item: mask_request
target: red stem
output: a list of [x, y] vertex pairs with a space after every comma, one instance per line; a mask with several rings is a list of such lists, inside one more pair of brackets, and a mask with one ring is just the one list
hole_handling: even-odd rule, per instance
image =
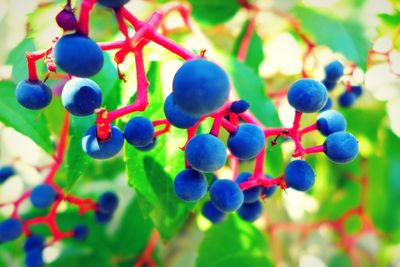
[[239, 48], [237, 57], [239, 61], [245, 61], [248, 51], [251, 39], [255, 30], [256, 17], [257, 13], [258, 12], [254, 12], [254, 13], [251, 17], [249, 22], [247, 26], [245, 34], [242, 40]]

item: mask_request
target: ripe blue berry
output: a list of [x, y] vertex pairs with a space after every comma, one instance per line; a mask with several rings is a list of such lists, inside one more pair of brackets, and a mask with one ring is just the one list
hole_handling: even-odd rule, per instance
[[336, 87], [337, 83], [336, 81], [329, 81], [325, 79], [322, 82], [324, 86], [325, 86], [328, 91], [332, 91]]
[[258, 200], [252, 203], [244, 203], [237, 211], [238, 215], [244, 220], [251, 222], [252, 222], [259, 218], [261, 215], [263, 211], [263, 206], [261, 201]]
[[55, 200], [57, 196], [57, 195], [53, 187], [49, 185], [45, 184], [41, 184], [33, 188], [33, 189], [30, 196], [30, 200], [33, 206], [34, 206], [41, 209], [48, 208]]
[[358, 86], [352, 86], [351, 88], [351, 92], [357, 97], [355, 98], [359, 98], [362, 95], [363, 91], [363, 89], [361, 85], [356, 85]]
[[323, 112], [329, 110], [333, 107], [333, 102], [331, 98], [329, 96], [328, 99], [325, 105], [320, 111], [321, 112]]
[[210, 190], [210, 197], [215, 207], [224, 212], [230, 212], [234, 211], [238, 209], [242, 206], [244, 199], [243, 193], [237, 183], [231, 180], [221, 179], [216, 181], [211, 185]]
[[102, 68], [104, 61], [104, 57], [101, 49], [95, 42], [86, 36], [78, 33], [65, 35], [58, 40], [54, 48], [55, 61], [58, 67], [59, 67], [64, 71], [71, 75], [81, 77], [89, 77], [98, 73]]
[[137, 147], [142, 147], [150, 144], [154, 137], [154, 127], [152, 123], [147, 117], [138, 116], [129, 120], [125, 126], [124, 131], [124, 137], [128, 143]]
[[93, 81], [89, 79], [85, 78], [76, 78], [72, 79], [66, 83], [63, 89], [61, 97], [64, 107], [72, 114], [78, 116], [85, 116], [93, 114], [95, 110], [101, 106], [102, 100], [102, 93], [100, 87]]
[[106, 7], [113, 8], [117, 8], [121, 7], [126, 4], [130, 0], [97, 0], [98, 3]]
[[221, 168], [225, 163], [227, 158], [226, 149], [224, 144], [221, 140], [214, 136], [210, 134], [199, 134], [192, 138], [188, 143], [186, 147], [186, 157], [191, 167], [202, 172], [213, 172]]
[[246, 123], [239, 126], [235, 132], [231, 134], [228, 140], [227, 145], [233, 155], [237, 157], [242, 160], [248, 160], [254, 158], [263, 148], [265, 143], [265, 139], [263, 131], [259, 127], [255, 125]]
[[25, 263], [26, 267], [41, 267], [45, 266], [42, 255], [42, 250], [40, 249], [35, 249], [28, 251], [26, 254]]
[[288, 164], [285, 170], [285, 179], [288, 186], [296, 190], [301, 191], [306, 191], [310, 189], [314, 185], [315, 179], [315, 173], [312, 167], [306, 162], [302, 160], [294, 160]]
[[52, 96], [52, 92], [50, 88], [46, 84], [41, 81], [35, 81], [23, 80], [25, 81], [20, 81], [17, 85], [15, 93], [18, 102], [23, 106], [28, 109], [36, 110], [41, 109], [47, 106], [51, 102]]
[[208, 185], [206, 177], [200, 172], [192, 169], [187, 169], [180, 172], [176, 177], [174, 181], [174, 190], [177, 196], [182, 200], [190, 202], [199, 200], [206, 194]]
[[42, 236], [34, 235], [30, 235], [26, 240], [24, 244], [24, 251], [26, 252], [30, 251], [34, 249], [38, 249], [40, 250], [44, 248], [45, 242], [44, 238]]
[[104, 192], [100, 197], [98, 203], [99, 210], [103, 213], [108, 214], [113, 213], [116, 209], [118, 205], [119, 201], [117, 196], [115, 193], [111, 192]]
[[324, 143], [325, 149], [325, 153], [333, 162], [338, 163], [346, 163], [352, 161], [358, 154], [359, 149], [358, 142], [352, 134], [342, 131], [330, 134], [327, 138]]
[[318, 116], [317, 121], [318, 130], [324, 135], [327, 136], [331, 134], [332, 133], [339, 131], [344, 131], [346, 128], [346, 120], [342, 114], [337, 111], [333, 110], [330, 110], [323, 112]]
[[289, 104], [299, 112], [310, 113], [316, 112], [324, 107], [328, 99], [328, 94], [326, 89], [324, 85], [318, 81], [311, 79], [307, 78], [305, 79], [301, 79], [292, 84], [288, 92], [288, 98]]
[[97, 223], [101, 224], [105, 224], [111, 221], [112, 217], [113, 217], [113, 213], [104, 213], [99, 210], [98, 209], [95, 213], [95, 218], [97, 222]]
[[90, 157], [98, 159], [103, 159], [110, 158], [116, 155], [121, 149], [124, 143], [124, 138], [123, 134], [119, 128], [115, 126], [112, 126], [111, 134], [109, 138], [105, 140], [100, 140], [97, 136], [97, 126], [91, 126], [87, 131], [82, 139], [82, 148]]
[[215, 224], [216, 223], [222, 222], [227, 216], [228, 215], [224, 212], [216, 208], [212, 202], [211, 201], [207, 201], [203, 206], [202, 211], [203, 216], [213, 223]]
[[[244, 198], [244, 202], [247, 203], [251, 203], [257, 201], [261, 195], [262, 187], [258, 186], [256, 186], [251, 188], [250, 188], [243, 191]], [[245, 172], [238, 174], [236, 181], [239, 184], [246, 181], [251, 177], [251, 173]]]
[[173, 81], [173, 91], [174, 103], [178, 105], [185, 113], [196, 116], [202, 116], [213, 112], [219, 109], [224, 104], [228, 97], [229, 93], [229, 82], [228, 77], [224, 70], [214, 63], [203, 59], [196, 59], [185, 62], [175, 75]]
[[9, 178], [15, 174], [15, 169], [11, 166], [2, 166], [4, 167], [0, 167], [0, 184], [3, 183]]
[[16, 239], [21, 235], [22, 231], [22, 223], [21, 221], [17, 219], [12, 218], [1, 222], [0, 225], [0, 242], [2, 242], [11, 241]]
[[[266, 198], [271, 197], [273, 195], [277, 188], [277, 186], [273, 185], [275, 186], [267, 187], [263, 187], [261, 195]], [[271, 176], [267, 175], [265, 175], [266, 178], [271, 179]]]
[[230, 111], [235, 113], [238, 114], [242, 113], [248, 110], [249, 106], [250, 106], [248, 102], [244, 100], [240, 100], [232, 103], [230, 107]]
[[347, 91], [340, 95], [338, 101], [340, 106], [347, 108], [347, 107], [351, 107], [354, 103], [356, 99], [355, 93]]
[[340, 79], [344, 72], [344, 68], [343, 64], [336, 60], [326, 65], [325, 70], [326, 77], [325, 79], [332, 82], [335, 82]]
[[174, 126], [178, 128], [185, 129], [189, 128], [193, 126], [198, 122], [199, 118], [198, 116], [194, 116], [187, 114], [181, 110], [179, 106], [175, 104], [173, 98], [172, 94], [170, 94], [166, 99], [164, 105], [164, 113], [169, 122]]
[[135, 148], [139, 150], [144, 152], [152, 150], [155, 146], [157, 142], [157, 139], [153, 139], [148, 145], [141, 147], [139, 147], [135, 146]]
[[87, 238], [88, 234], [88, 227], [85, 225], [79, 225], [75, 227], [73, 231], [74, 232], [74, 236], [73, 236], [75, 240], [79, 241], [83, 241]]

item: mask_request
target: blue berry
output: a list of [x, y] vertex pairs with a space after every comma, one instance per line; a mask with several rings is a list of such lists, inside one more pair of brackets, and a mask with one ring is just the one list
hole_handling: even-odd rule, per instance
[[153, 139], [148, 145], [141, 147], [136, 147], [135, 145], [135, 148], [139, 150], [144, 152], [152, 150], [155, 146], [157, 142], [157, 139]]
[[124, 136], [127, 142], [132, 145], [138, 147], [142, 147], [150, 144], [154, 137], [154, 127], [152, 123], [148, 118], [140, 116], [136, 116], [129, 120], [125, 126], [124, 131]]
[[311, 79], [307, 78], [305, 79], [301, 79], [292, 84], [288, 92], [288, 98], [289, 104], [299, 112], [310, 113], [316, 112], [324, 107], [328, 99], [328, 94], [326, 89], [324, 85], [318, 81]]
[[15, 174], [15, 169], [11, 166], [2, 166], [4, 167], [0, 167], [0, 184], [4, 182], [9, 178]]
[[104, 58], [101, 48], [92, 40], [87, 36], [77, 33], [65, 35], [58, 40], [54, 48], [55, 61], [58, 67], [59, 67], [64, 71], [71, 75], [81, 77], [89, 77], [98, 73], [102, 67], [104, 62]]
[[[250, 188], [243, 191], [244, 198], [244, 202], [246, 203], [250, 203], [254, 202], [258, 200], [261, 194], [262, 188], [261, 186], [257, 186]], [[241, 173], [237, 176], [236, 182], [240, 185], [240, 183], [247, 181], [251, 177], [251, 173], [245, 172]]]
[[334, 82], [326, 80], [325, 78], [322, 82], [324, 86], [325, 86], [328, 91], [332, 91], [337, 86], [337, 82], [335, 80]]
[[[273, 195], [277, 188], [277, 186], [273, 185], [275, 186], [267, 187], [263, 187], [261, 195], [265, 197], [266, 198], [271, 197]], [[265, 175], [266, 178], [271, 179], [271, 176], [267, 175]]]
[[42, 250], [40, 249], [35, 249], [28, 251], [26, 254], [25, 263], [26, 267], [41, 267], [45, 266], [42, 255]]
[[227, 216], [228, 215], [224, 212], [216, 208], [212, 202], [211, 201], [207, 201], [203, 206], [202, 211], [203, 216], [213, 223], [219, 223], [223, 221]]
[[73, 236], [75, 240], [79, 241], [83, 241], [87, 238], [89, 229], [88, 228], [86, 225], [79, 225], [75, 227], [73, 231], [74, 232], [74, 236]]
[[105, 140], [100, 140], [97, 136], [97, 126], [91, 126], [87, 131], [82, 139], [82, 148], [90, 157], [98, 159], [103, 159], [110, 158], [116, 155], [121, 149], [124, 143], [124, 138], [123, 134], [119, 128], [115, 126], [112, 126], [111, 133], [110, 137]]
[[329, 81], [335, 82], [340, 79], [344, 72], [344, 68], [343, 64], [336, 60], [326, 65], [325, 70], [326, 77], [325, 79]]
[[252, 203], [244, 203], [237, 211], [238, 215], [244, 220], [251, 222], [252, 222], [259, 218], [261, 215], [263, 211], [263, 206], [261, 201], [258, 200]]
[[248, 160], [253, 158], [257, 156], [257, 155], [263, 148], [265, 143], [265, 139], [263, 131], [257, 126], [252, 124], [245, 123], [241, 125], [237, 128], [236, 132], [232, 133], [228, 139], [227, 144], [228, 147], [234, 156], [235, 156], [242, 160]]
[[320, 111], [321, 112], [323, 112], [329, 110], [333, 107], [333, 102], [331, 98], [329, 96], [328, 99], [325, 105]]
[[346, 120], [342, 114], [337, 111], [333, 110], [329, 110], [320, 114], [317, 119], [317, 125], [318, 129], [323, 135], [327, 136], [331, 134], [332, 133], [339, 131], [344, 131], [346, 128]]
[[230, 111], [235, 113], [238, 114], [242, 113], [248, 110], [249, 106], [250, 106], [248, 102], [244, 100], [240, 100], [232, 103], [230, 107]]
[[185, 62], [175, 75], [173, 81], [173, 91], [174, 103], [178, 105], [185, 113], [196, 116], [200, 116], [212, 113], [220, 108], [224, 104], [228, 97], [229, 93], [229, 82], [228, 77], [224, 70], [214, 63], [203, 59], [196, 59]]
[[93, 114], [95, 110], [101, 106], [102, 100], [102, 93], [100, 87], [93, 81], [89, 79], [85, 78], [75, 78], [68, 81], [65, 85], [62, 92], [61, 96], [62, 102], [65, 108], [72, 114], [78, 116], [85, 116]]
[[212, 184], [210, 188], [210, 197], [215, 207], [224, 212], [230, 212], [234, 211], [238, 209], [242, 206], [244, 199], [243, 193], [237, 183], [231, 180], [219, 179]]
[[363, 91], [363, 89], [361, 85], [356, 85], [358, 86], [352, 86], [351, 88], [351, 92], [357, 97], [355, 98], [359, 98], [362, 95]]
[[0, 242], [12, 241], [13, 240], [17, 239], [22, 233], [23, 226], [21, 221], [17, 219], [12, 218], [4, 221], [0, 223]]
[[186, 157], [191, 167], [202, 172], [213, 172], [221, 168], [225, 163], [227, 158], [226, 149], [224, 144], [221, 140], [214, 136], [210, 134], [199, 134], [192, 138], [188, 143], [186, 147]]
[[324, 143], [325, 149], [325, 153], [333, 162], [338, 163], [346, 163], [351, 161], [357, 156], [359, 151], [358, 142], [356, 138], [352, 134], [342, 131], [330, 134], [327, 138]]
[[24, 244], [24, 251], [26, 252], [36, 249], [42, 250], [43, 249], [45, 245], [45, 241], [43, 237], [42, 236], [34, 235], [30, 235], [26, 240]]
[[164, 105], [164, 113], [169, 122], [174, 126], [178, 128], [185, 129], [189, 128], [193, 126], [198, 122], [200, 118], [198, 116], [194, 116], [187, 114], [181, 110], [179, 106], [175, 104], [173, 98], [172, 94], [170, 94], [166, 99]]
[[20, 81], [17, 85], [15, 93], [18, 102], [25, 108], [34, 110], [41, 109], [49, 105], [51, 101], [52, 97], [52, 92], [50, 88], [46, 84], [41, 81], [35, 81], [23, 80], [25, 81]]
[[100, 224], [105, 224], [111, 221], [112, 217], [113, 217], [113, 213], [104, 213], [99, 210], [98, 209], [95, 213], [95, 217], [96, 221]]
[[30, 195], [30, 200], [33, 206], [34, 206], [41, 209], [48, 208], [56, 199], [57, 195], [53, 187], [49, 185], [45, 184], [41, 184], [33, 188], [33, 189]]
[[199, 200], [206, 194], [208, 185], [206, 177], [200, 172], [192, 169], [187, 169], [180, 172], [176, 177], [174, 181], [174, 190], [177, 196], [182, 200], [190, 202]]
[[119, 201], [117, 196], [115, 193], [111, 192], [104, 192], [100, 197], [98, 203], [99, 210], [103, 213], [108, 214], [113, 213], [116, 209], [118, 205]]
[[312, 167], [306, 162], [302, 160], [294, 160], [288, 164], [285, 170], [285, 176], [286, 184], [290, 187], [296, 190], [301, 191], [306, 191], [310, 189], [314, 185], [315, 179], [315, 173]]
[[117, 8], [121, 7], [126, 4], [130, 0], [97, 0], [98, 3], [106, 7], [113, 8]]
[[340, 106], [347, 108], [347, 107], [351, 107], [354, 103], [356, 99], [355, 93], [347, 91], [340, 95], [338, 101]]

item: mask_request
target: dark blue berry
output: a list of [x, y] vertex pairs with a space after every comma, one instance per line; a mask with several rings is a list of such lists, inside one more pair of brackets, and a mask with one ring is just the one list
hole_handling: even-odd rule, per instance
[[98, 209], [95, 213], [95, 218], [97, 222], [101, 224], [105, 224], [109, 222], [110, 222], [113, 217], [113, 213], [104, 213], [99, 210]]
[[192, 169], [187, 169], [180, 172], [176, 177], [174, 181], [174, 190], [177, 196], [182, 200], [190, 202], [199, 200], [206, 194], [208, 185], [206, 177], [200, 172]]
[[83, 241], [87, 238], [89, 230], [87, 226], [85, 225], [79, 225], [75, 227], [73, 231], [74, 232], [74, 236], [73, 236], [75, 240], [79, 241]]
[[227, 158], [226, 149], [224, 144], [221, 140], [214, 136], [210, 134], [199, 134], [192, 138], [188, 143], [185, 150], [187, 159], [191, 167], [202, 172], [213, 172], [221, 168], [225, 163]]
[[354, 103], [356, 99], [355, 93], [347, 91], [345, 92], [339, 96], [338, 102], [340, 106], [347, 108], [347, 107], [351, 107]]
[[320, 111], [321, 112], [323, 112], [329, 110], [333, 107], [333, 102], [331, 98], [329, 96], [328, 99], [325, 105]]
[[138, 147], [142, 147], [148, 145], [153, 141], [154, 135], [154, 127], [152, 123], [148, 118], [140, 116], [136, 116], [129, 120], [125, 126], [124, 131], [124, 136], [127, 142], [132, 145]]
[[235, 132], [231, 134], [228, 140], [227, 145], [233, 155], [237, 157], [242, 160], [248, 160], [253, 158], [257, 156], [257, 155], [263, 148], [265, 143], [265, 139], [263, 131], [259, 127], [255, 125], [246, 123], [239, 126]]
[[52, 97], [52, 92], [50, 88], [46, 84], [41, 81], [35, 81], [23, 80], [25, 81], [20, 81], [17, 85], [15, 93], [18, 102], [23, 106], [28, 109], [36, 110], [41, 109], [49, 105], [51, 101]]
[[15, 170], [14, 167], [10, 166], [2, 166], [4, 167], [0, 167], [0, 184], [4, 182], [9, 178], [15, 174]]
[[263, 211], [263, 206], [261, 201], [258, 200], [252, 203], [244, 203], [237, 211], [238, 215], [244, 220], [251, 222], [252, 222], [259, 218], [261, 215]]
[[30, 200], [33, 206], [34, 206], [41, 209], [48, 208], [55, 201], [57, 196], [56, 192], [52, 186], [46, 184], [42, 184], [33, 188], [33, 189], [30, 195]]
[[325, 79], [325, 80], [322, 81], [322, 82], [328, 91], [332, 91], [337, 86], [337, 82], [335, 81], [331, 82], [333, 81], [329, 81]]
[[41, 267], [45, 266], [42, 255], [42, 250], [40, 249], [35, 249], [31, 250], [26, 253], [25, 262], [26, 267]]
[[[256, 186], [251, 188], [250, 188], [243, 191], [244, 198], [244, 202], [247, 203], [251, 203], [257, 201], [261, 195], [262, 187], [258, 186]], [[247, 181], [252, 175], [251, 173], [243, 172], [244, 173], [240, 173], [237, 177], [236, 181], [240, 186], [240, 183]]]
[[290, 187], [296, 190], [301, 191], [306, 191], [310, 189], [314, 185], [315, 179], [315, 173], [312, 167], [306, 162], [302, 160], [294, 160], [288, 164], [285, 170], [285, 176], [286, 184]]
[[108, 139], [104, 140], [97, 138], [97, 126], [93, 126], [89, 128], [82, 139], [82, 148], [90, 157], [98, 159], [103, 159], [110, 158], [116, 155], [121, 149], [124, 143], [124, 138], [123, 134], [119, 128], [113, 125], [110, 137]]
[[97, 0], [98, 3], [106, 7], [111, 8], [117, 8], [121, 7], [126, 4], [130, 0]]
[[344, 68], [343, 64], [336, 60], [332, 62], [330, 62], [327, 66], [326, 64], [325, 70], [326, 80], [330, 81], [335, 82], [340, 79], [344, 72]]
[[0, 225], [0, 242], [3, 242], [12, 241], [18, 238], [22, 233], [23, 228], [22, 223], [21, 221], [17, 219], [12, 218], [1, 222]]
[[78, 116], [85, 116], [93, 114], [95, 110], [101, 106], [102, 100], [102, 93], [100, 87], [93, 81], [89, 79], [85, 78], [74, 78], [67, 82], [64, 87], [61, 96], [62, 102], [65, 108], [72, 114]]
[[26, 240], [24, 244], [24, 251], [27, 252], [31, 250], [36, 249], [42, 250], [43, 249], [45, 245], [45, 241], [43, 237], [42, 236], [34, 235], [30, 235]]
[[112, 192], [104, 192], [100, 197], [98, 203], [99, 210], [103, 213], [107, 214], [112, 213], [116, 210], [117, 207], [119, 202], [118, 198], [116, 194]]
[[135, 145], [135, 148], [139, 150], [144, 152], [152, 150], [155, 146], [157, 142], [157, 139], [153, 139], [148, 145], [141, 147], [136, 147]]
[[230, 107], [230, 111], [235, 113], [238, 114], [242, 113], [248, 110], [249, 106], [250, 106], [248, 102], [244, 100], [240, 100], [232, 103]]
[[209, 114], [219, 109], [227, 100], [229, 93], [229, 82], [228, 77], [224, 70], [216, 64], [204, 59], [196, 59], [185, 62], [175, 75], [173, 81], [173, 91], [174, 103], [180, 107], [185, 113], [196, 116], [200, 116]]
[[224, 212], [216, 208], [212, 202], [211, 201], [207, 201], [203, 206], [202, 211], [203, 216], [213, 223], [218, 223], [223, 221], [227, 216], [228, 215]]
[[172, 94], [170, 94], [166, 99], [164, 105], [164, 113], [169, 122], [174, 126], [178, 128], [185, 129], [189, 128], [195, 125], [198, 121], [200, 117], [196, 116], [190, 115], [181, 110], [179, 106], [175, 104], [173, 98]]
[[297, 81], [290, 86], [288, 93], [288, 98], [289, 104], [299, 112], [310, 113], [316, 112], [322, 109], [325, 105], [328, 100], [328, 94], [326, 89], [324, 85], [316, 80], [306, 78]]
[[363, 89], [361, 85], [356, 85], [358, 86], [352, 86], [351, 88], [351, 92], [357, 97], [355, 98], [359, 98], [362, 95], [363, 91]]
[[210, 197], [215, 207], [224, 212], [230, 212], [234, 211], [238, 209], [242, 206], [244, 199], [243, 193], [237, 183], [231, 180], [219, 179], [212, 184], [210, 188]]
[[327, 138], [324, 143], [325, 149], [325, 153], [333, 162], [338, 163], [346, 163], [351, 161], [358, 155], [359, 149], [358, 142], [356, 138], [352, 134], [342, 131], [330, 134]]
[[339, 131], [344, 131], [346, 128], [346, 120], [342, 114], [337, 111], [333, 110], [329, 110], [324, 112], [323, 112], [318, 116], [317, 121], [317, 125], [318, 129], [323, 135], [327, 136], [331, 134], [332, 133]]

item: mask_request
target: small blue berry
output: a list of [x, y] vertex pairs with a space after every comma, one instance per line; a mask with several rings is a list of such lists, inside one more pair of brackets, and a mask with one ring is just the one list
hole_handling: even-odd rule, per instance
[[9, 178], [15, 174], [15, 170], [14, 167], [10, 166], [2, 166], [4, 167], [0, 167], [0, 184], [3, 183]]
[[222, 222], [227, 216], [228, 215], [224, 212], [215, 207], [213, 203], [211, 201], [207, 201], [203, 206], [202, 211], [203, 216], [213, 223], [215, 224], [218, 223]]
[[257, 126], [253, 124], [247, 123], [240, 125], [234, 133], [232, 133], [228, 139], [227, 145], [233, 155], [237, 157], [242, 160], [248, 160], [256, 157], [258, 153], [262, 150], [265, 144], [265, 137], [263, 131]]
[[358, 155], [359, 149], [358, 142], [356, 138], [352, 134], [342, 131], [330, 134], [327, 138], [324, 143], [325, 149], [325, 153], [333, 162], [338, 163], [346, 163], [351, 161]]
[[240, 101], [235, 101], [231, 104], [230, 109], [230, 111], [236, 113], [236, 114], [240, 114], [248, 110], [249, 106], [250, 106], [248, 102], [244, 100], [238, 100]]
[[114, 212], [118, 206], [119, 201], [117, 196], [115, 193], [111, 192], [104, 192], [100, 197], [98, 201], [98, 205], [99, 209], [102, 213], [109, 214]]
[[124, 143], [124, 138], [123, 134], [119, 128], [112, 125], [111, 130], [111, 134], [108, 140], [102, 140], [97, 137], [97, 126], [93, 126], [89, 128], [82, 139], [82, 147], [85, 153], [87, 153], [90, 157], [98, 159], [103, 159], [110, 158], [116, 155], [121, 149]]
[[41, 109], [49, 105], [51, 101], [52, 97], [52, 91], [46, 84], [41, 81], [35, 81], [25, 80], [18, 83], [15, 92], [17, 100], [22, 106], [28, 109], [34, 110]]
[[243, 203], [244, 199], [243, 193], [237, 183], [231, 180], [219, 179], [212, 184], [210, 188], [210, 197], [215, 207], [224, 212], [231, 212], [236, 210], [240, 208]]
[[33, 189], [30, 195], [30, 200], [33, 206], [40, 209], [44, 209], [49, 207], [55, 201], [57, 196], [56, 192], [52, 186], [47, 184], [42, 184], [33, 188]]
[[306, 79], [301, 79], [292, 84], [288, 92], [288, 98], [289, 104], [299, 112], [310, 113], [316, 112], [320, 110], [325, 106], [328, 99], [328, 95], [327, 90], [323, 84], [313, 79], [305, 78]]
[[164, 113], [168, 121], [174, 126], [178, 128], [185, 129], [190, 128], [196, 124], [199, 120], [200, 118], [201, 117], [197, 116], [190, 115], [181, 110], [179, 106], [175, 104], [173, 98], [172, 94], [170, 94], [166, 99], [164, 103]]
[[354, 103], [356, 99], [355, 93], [347, 91], [340, 95], [338, 101], [340, 106], [347, 108], [352, 106]]
[[263, 211], [263, 206], [261, 201], [258, 200], [252, 203], [244, 203], [237, 211], [238, 215], [244, 220], [251, 222], [252, 222], [259, 218], [261, 215]]
[[327, 136], [334, 132], [343, 131], [346, 129], [346, 120], [342, 114], [337, 111], [333, 110], [329, 110], [324, 112], [323, 112], [318, 116], [317, 121], [317, 125], [318, 129], [323, 135]]
[[152, 141], [154, 137], [154, 127], [152, 123], [148, 118], [141, 116], [137, 116], [129, 120], [125, 126], [124, 131], [124, 136], [127, 142], [132, 145], [137, 147], [141, 147], [149, 145]]
[[21, 221], [17, 219], [12, 218], [1, 222], [0, 225], [0, 242], [12, 241], [16, 239], [22, 234], [23, 226]]
[[[250, 188], [243, 191], [244, 199], [244, 203], [250, 203], [254, 202], [258, 200], [261, 194], [262, 188], [261, 186], [256, 186], [251, 188]], [[237, 176], [236, 182], [240, 185], [240, 183], [247, 181], [252, 175], [251, 173], [243, 172]]]
[[331, 82], [333, 81], [329, 81], [325, 79], [321, 82], [323, 83], [327, 90], [328, 91], [330, 91], [334, 90], [337, 85], [337, 82], [335, 81]]
[[73, 231], [74, 233], [74, 239], [78, 241], [83, 241], [87, 238], [89, 230], [87, 226], [85, 225], [79, 225], [75, 227]]
[[344, 72], [344, 67], [342, 63], [336, 60], [331, 62], [327, 65], [326, 64], [325, 71], [326, 77], [325, 79], [329, 81], [335, 82], [340, 79]]
[[181, 199], [188, 202], [198, 201], [206, 194], [208, 185], [206, 177], [200, 172], [192, 169], [187, 169], [180, 172], [176, 177], [174, 181], [174, 190], [177, 196]]
[[113, 213], [104, 213], [99, 210], [98, 209], [95, 213], [95, 217], [96, 221], [100, 224], [105, 224], [111, 221], [113, 217]]
[[28, 251], [26, 254], [25, 263], [26, 267], [41, 267], [45, 266], [42, 255], [42, 250], [40, 249], [35, 249]]
[[36, 249], [42, 250], [43, 249], [45, 245], [45, 241], [43, 237], [42, 236], [34, 235], [30, 235], [26, 240], [24, 244], [24, 251], [27, 252], [31, 250]]
[[294, 160], [288, 164], [285, 170], [285, 176], [286, 184], [290, 187], [296, 190], [301, 191], [306, 191], [310, 189], [314, 185], [315, 179], [315, 173], [312, 167], [306, 162], [302, 160]]
[[351, 87], [351, 91], [356, 97], [357, 98], [361, 97], [362, 93], [363, 93], [363, 89], [361, 85], [356, 85], [358, 86], [353, 86]]

